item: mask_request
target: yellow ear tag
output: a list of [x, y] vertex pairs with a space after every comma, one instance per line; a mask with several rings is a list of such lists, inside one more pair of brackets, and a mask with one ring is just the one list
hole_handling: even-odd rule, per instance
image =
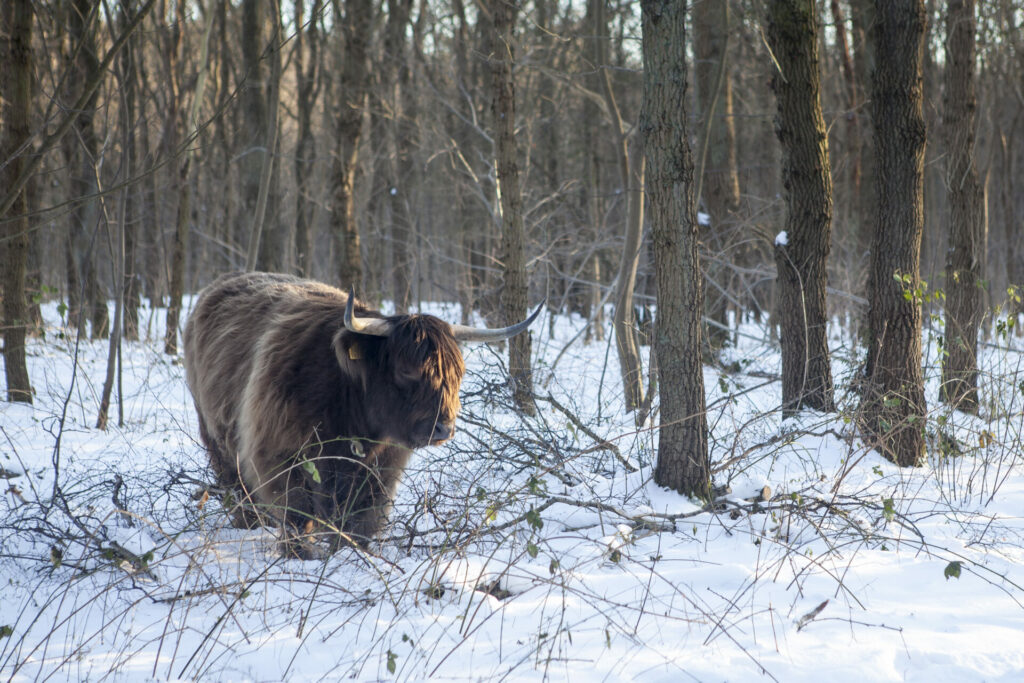
[[355, 343], [350, 345], [348, 349], [348, 355], [351, 360], [360, 360], [364, 359], [363, 350], [360, 345]]

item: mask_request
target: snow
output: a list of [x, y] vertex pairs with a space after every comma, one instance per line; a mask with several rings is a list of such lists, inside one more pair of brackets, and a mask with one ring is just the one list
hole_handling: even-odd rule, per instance
[[[731, 487], [715, 513], [651, 481], [658, 436], [625, 413], [608, 342], [573, 341], [584, 321], [560, 316], [549, 339], [546, 319], [533, 327], [537, 394], [550, 396], [639, 470], [633, 472], [552, 404], [541, 399], [536, 418], [519, 418], [508, 407], [499, 349], [468, 346], [460, 431], [451, 443], [416, 453], [405, 477], [387, 534], [372, 555], [345, 549], [322, 561], [285, 560], [275, 551], [275, 531], [231, 529], [216, 497], [204, 502], [192, 496], [209, 476], [179, 358], [161, 354], [163, 312], [143, 311], [147, 341], [124, 346], [125, 425], [118, 428], [115, 402], [108, 431], [94, 429], [106, 358], [105, 343], [76, 342], [49, 304], [46, 340], [31, 340], [28, 363], [37, 394], [34, 406], [0, 403], [0, 463], [7, 475], [0, 510], [0, 624], [12, 632], [0, 640], [0, 678], [16, 680], [427, 680], [542, 680], [1015, 681], [1024, 679], [1024, 482], [1022, 459], [1024, 357], [1017, 339], [996, 339], [981, 357], [986, 385], [981, 418], [952, 412], [937, 403], [937, 344], [926, 331], [930, 458], [920, 469], [899, 469], [859, 442], [852, 426], [856, 397], [846, 390], [861, 352], [837, 329], [831, 340], [840, 414], [803, 413], [783, 421], [777, 412], [779, 356], [762, 328], [751, 324], [724, 361], [739, 372], [705, 369], [715, 484]], [[54, 462], [67, 509], [54, 505]], [[935, 437], [940, 430], [956, 440], [960, 455]], [[430, 311], [457, 321], [457, 308]], [[772, 500], [751, 502], [766, 484]], [[959, 561], [960, 578], [944, 576]]]
[[786, 246], [788, 243], [788, 235], [787, 231], [780, 231], [776, 236], [774, 242], [775, 246]]
[[702, 226], [709, 226], [711, 223], [711, 218], [709, 214], [704, 212], [698, 211], [697, 216], [698, 224]]

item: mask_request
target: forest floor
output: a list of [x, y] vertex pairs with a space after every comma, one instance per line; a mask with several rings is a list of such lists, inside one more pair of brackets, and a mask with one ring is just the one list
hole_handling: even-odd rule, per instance
[[[106, 342], [75, 342], [53, 304], [45, 306], [46, 337], [30, 344], [28, 363], [37, 394], [34, 406], [0, 404], [0, 679], [102, 681], [455, 680], [836, 681], [1021, 681], [1024, 669], [1024, 342], [999, 334], [983, 345], [981, 416], [955, 413], [937, 402], [937, 332], [925, 332], [929, 453], [925, 466], [901, 470], [864, 446], [855, 434], [857, 396], [849, 390], [863, 351], [838, 324], [831, 342], [840, 413], [780, 418], [780, 358], [763, 327], [748, 324], [721, 366], [704, 369], [715, 482], [728, 489], [711, 510], [652, 483], [657, 433], [624, 413], [614, 348], [606, 341], [583, 344], [579, 317], [535, 324], [537, 417], [519, 418], [509, 406], [500, 349], [469, 347], [459, 432], [449, 444], [416, 452], [404, 479], [388, 530], [372, 554], [346, 548], [321, 561], [286, 560], [276, 550], [274, 531], [231, 529], [218, 499], [195, 497], [210, 477], [180, 359], [162, 354], [162, 311], [148, 317], [147, 341], [124, 345], [123, 357], [124, 425], [118, 426], [116, 403], [106, 432], [95, 428], [107, 356]], [[457, 321], [457, 310], [434, 307], [430, 311]]]

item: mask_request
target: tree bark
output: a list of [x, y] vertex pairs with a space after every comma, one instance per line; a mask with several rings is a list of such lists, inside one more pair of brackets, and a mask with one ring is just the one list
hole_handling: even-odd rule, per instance
[[706, 305], [708, 317], [719, 325], [706, 325], [705, 330], [708, 350], [714, 354], [728, 342], [729, 336], [727, 311], [733, 278], [730, 267], [734, 251], [736, 220], [740, 199], [733, 112], [732, 80], [727, 61], [727, 48], [730, 18], [728, 1], [716, 2], [695, 2], [692, 9], [694, 26], [695, 78], [703, 128], [700, 167], [703, 176], [699, 184], [702, 189], [696, 201], [703, 201], [710, 217], [710, 227], [705, 230], [705, 245], [712, 257], [707, 263], [708, 278], [719, 286], [708, 290]]
[[388, 154], [385, 163], [385, 195], [390, 215], [392, 270], [391, 288], [396, 313], [407, 314], [411, 302], [414, 264], [409, 251], [413, 233], [410, 206], [412, 199], [412, 176], [410, 172], [415, 101], [411, 94], [411, 68], [406, 42], [406, 35], [411, 16], [412, 0], [387, 0], [388, 17], [385, 29], [383, 58], [386, 62], [383, 69], [385, 90], [390, 96], [385, 104], [385, 111], [390, 110], [390, 116], [387, 122]]
[[977, 98], [975, 90], [976, 44], [975, 0], [950, 0], [947, 9], [947, 30], [943, 130], [946, 146], [946, 180], [950, 206], [950, 222], [946, 267], [946, 286], [944, 352], [940, 396], [942, 400], [965, 412], [978, 413], [978, 376], [977, 353], [978, 332], [981, 320], [985, 257], [987, 249], [987, 230], [983, 202], [983, 194], [974, 157]]
[[[95, 90], [85, 103], [73, 124], [77, 135], [65, 139], [65, 154], [71, 170], [70, 198], [75, 202], [70, 217], [68, 251], [69, 321], [76, 326], [85, 325], [87, 318], [91, 323], [91, 338], [106, 338], [109, 333], [109, 315], [106, 298], [97, 273], [97, 250], [102, 241], [100, 237], [101, 224], [97, 167], [100, 148], [94, 121], [99, 92]], [[99, 21], [95, 16], [96, 0], [74, 0], [68, 7], [69, 36], [72, 42], [69, 55], [75, 60], [67, 65], [74, 75], [70, 80], [71, 100], [79, 100], [83, 85], [99, 77], [100, 63], [96, 51], [95, 24]]]
[[[645, 403], [642, 367], [636, 317], [634, 311], [634, 295], [642, 241], [644, 199], [643, 194], [645, 163], [641, 154], [630, 155], [628, 135], [611, 82], [608, 59], [608, 32], [604, 9], [606, 0], [591, 0], [596, 34], [595, 60], [603, 98], [613, 127], [615, 151], [621, 189], [627, 198], [626, 222], [624, 228], [624, 246], [620, 261], [616, 284], [613, 325], [627, 412], [636, 412], [635, 418], [638, 425], [647, 417], [639, 410]], [[595, 261], [595, 272], [600, 263]]]
[[862, 426], [872, 443], [888, 458], [900, 466], [918, 466], [924, 455], [923, 423], [926, 410], [921, 360], [922, 302], [923, 290], [919, 273], [921, 240], [924, 220], [923, 183], [926, 134], [923, 112], [922, 69], [926, 14], [923, 0], [875, 0], [875, 20], [871, 33], [875, 65], [872, 83], [872, 111], [875, 157], [876, 226], [872, 243], [869, 288], [869, 337], [862, 402]]
[[694, 166], [687, 137], [685, 109], [686, 69], [685, 1], [679, 0], [641, 0], [644, 73], [643, 100], [640, 123], [648, 165], [646, 188], [650, 203], [658, 297], [654, 344], [661, 390], [658, 456], [654, 477], [656, 483], [704, 500], [710, 499], [710, 476], [701, 349], [703, 286], [697, 255], [697, 225], [694, 192]]
[[[528, 283], [525, 259], [525, 233], [515, 131], [516, 102], [513, 67], [515, 58], [515, 27], [517, 7], [514, 1], [494, 0], [487, 4], [493, 21], [494, 37], [492, 60], [492, 107], [497, 175], [502, 225], [501, 256], [504, 279], [500, 295], [500, 306], [506, 325], [526, 318], [528, 303]], [[519, 410], [528, 415], [534, 415], [532, 375], [531, 370], [531, 336], [528, 331], [509, 339], [509, 367], [513, 388], [513, 399]]]
[[290, 240], [288, 231], [281, 220], [279, 208], [280, 164], [280, 147], [278, 118], [280, 102], [280, 86], [282, 67], [281, 49], [282, 45], [280, 6], [279, 0], [268, 0], [268, 17], [271, 30], [264, 52], [265, 58], [269, 60], [269, 69], [261, 89], [264, 99], [263, 108], [264, 116], [262, 133], [264, 154], [260, 171], [257, 198], [253, 219], [253, 234], [257, 235], [255, 267], [260, 270], [273, 272], [286, 270], [290, 262], [289, 253]]
[[[124, 214], [121, 218], [125, 253], [125, 266], [122, 283], [123, 315], [123, 337], [129, 340], [139, 340], [140, 282], [136, 267], [136, 255], [139, 231], [139, 183], [134, 183], [125, 189]], [[137, 119], [137, 88], [136, 57], [142, 52], [138, 48], [138, 42], [134, 37], [125, 47], [122, 54], [120, 83], [123, 91], [124, 121], [124, 145], [127, 151], [124, 158], [131, 169], [137, 168], [136, 159], [137, 150], [136, 125], [140, 125]], [[122, 23], [127, 26], [130, 22], [130, 9], [127, 5], [122, 7]]]
[[[0, 28], [0, 53], [5, 65], [0, 71], [0, 122], [0, 186], [9, 188], [23, 171], [30, 148], [32, 87], [32, 49], [33, 10], [31, 0], [9, 0], [3, 3]], [[3, 298], [2, 323], [7, 401], [32, 403], [32, 389], [26, 363], [26, 339], [29, 310], [26, 298], [26, 269], [29, 247], [29, 229], [27, 188], [23, 188], [10, 210], [0, 213], [0, 260], [2, 264], [2, 288]]]
[[827, 342], [826, 267], [830, 248], [832, 215], [832, 183], [826, 130], [820, 102], [820, 77], [818, 51], [818, 17], [814, 0], [778, 0], [768, 4], [768, 37], [776, 64], [772, 85], [777, 98], [776, 132], [782, 146], [782, 174], [786, 207], [786, 239], [776, 238], [775, 247], [782, 356], [782, 404], [784, 416], [792, 414], [804, 406], [821, 411], [834, 411], [833, 387]]
[[[296, 186], [295, 251], [298, 272], [305, 277], [312, 277], [314, 239], [312, 218], [313, 204], [310, 197], [309, 179], [313, 176], [315, 149], [312, 122], [312, 115], [319, 93], [318, 81], [320, 70], [320, 58], [319, 53], [320, 39], [317, 27], [322, 0], [314, 0], [308, 20], [305, 17], [303, 0], [296, 0], [294, 4], [296, 31], [296, 41], [295, 76], [297, 85], [296, 104], [298, 118], [297, 143], [294, 166]], [[309, 22], [303, 27], [303, 21]]]
[[359, 146], [362, 134], [362, 121], [366, 102], [369, 78], [368, 56], [372, 31], [373, 3], [369, 0], [347, 0], [345, 4], [345, 16], [336, 18], [343, 28], [344, 46], [341, 57], [342, 69], [339, 87], [340, 99], [336, 120], [337, 124], [336, 153], [333, 159], [331, 178], [333, 190], [330, 224], [333, 237], [338, 247], [337, 274], [340, 283], [360, 288], [364, 285], [359, 231], [355, 214], [355, 179], [357, 171]]

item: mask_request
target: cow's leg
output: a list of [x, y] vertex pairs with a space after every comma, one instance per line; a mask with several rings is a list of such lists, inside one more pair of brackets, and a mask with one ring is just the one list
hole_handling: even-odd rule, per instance
[[382, 532], [390, 513], [399, 481], [410, 456], [410, 450], [397, 446], [387, 446], [368, 456], [354, 474], [346, 501], [341, 501], [343, 514], [339, 525], [343, 534], [336, 546], [353, 542], [365, 548]]

